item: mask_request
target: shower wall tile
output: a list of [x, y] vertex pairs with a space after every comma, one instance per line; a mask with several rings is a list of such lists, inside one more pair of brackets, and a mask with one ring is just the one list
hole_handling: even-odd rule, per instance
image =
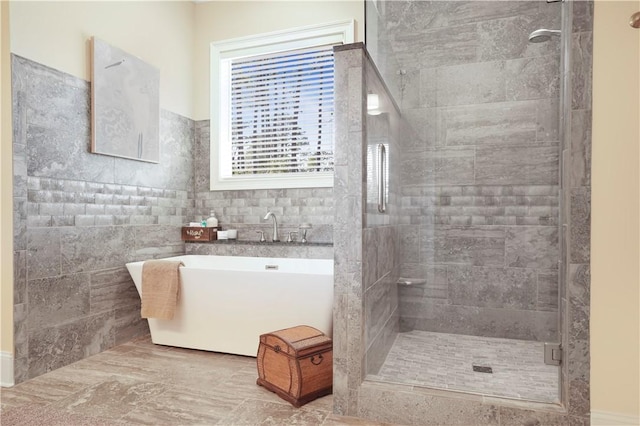
[[474, 151], [471, 149], [457, 149], [453, 149], [421, 152], [409, 157], [405, 157], [402, 162], [401, 173], [401, 178], [404, 182], [408, 179], [421, 184], [449, 184], [453, 185], [472, 184], [474, 177]]
[[447, 277], [449, 298], [452, 304], [457, 305], [497, 308], [531, 310], [536, 308], [536, 273], [533, 269], [513, 268], [502, 268], [455, 266], [447, 266]]
[[415, 226], [401, 226], [399, 230], [399, 246], [400, 258], [405, 262], [417, 262], [419, 259], [419, 229]]
[[378, 335], [376, 339], [372, 342], [366, 353], [366, 360], [365, 371], [369, 374], [376, 374], [386, 359], [390, 349], [394, 342], [399, 331], [399, 320], [397, 308], [390, 317], [384, 327]]
[[437, 301], [424, 300], [420, 301], [406, 300], [400, 299], [400, 308], [402, 312], [400, 319], [400, 328], [403, 329], [404, 324], [409, 322], [413, 329], [447, 333], [526, 340], [543, 341], [551, 341], [557, 338], [557, 313], [538, 311], [472, 307], [474, 306], [451, 305]]
[[560, 115], [559, 108], [559, 99], [543, 99], [537, 101], [538, 107], [538, 127], [536, 137], [536, 141], [543, 142], [559, 141], [559, 119]]
[[507, 227], [505, 237], [505, 262], [508, 267], [547, 269], [556, 269], [558, 264], [559, 255], [558, 240], [558, 228], [555, 226], [518, 226], [514, 227]]
[[[403, 175], [411, 183], [401, 188], [401, 255], [408, 257], [402, 262], [401, 275], [428, 279], [426, 286], [400, 289], [399, 313], [401, 330], [420, 329], [447, 332], [538, 340], [558, 340], [557, 312], [561, 306], [574, 334], [571, 343], [563, 331], [563, 343], [568, 352], [567, 364], [571, 374], [563, 369], [565, 402], [570, 415], [501, 407], [500, 420], [506, 424], [537, 422], [553, 424], [588, 424], [588, 368], [583, 361], [588, 358], [588, 344], [581, 332], [588, 329], [584, 307], [588, 305], [588, 296], [570, 296], [558, 307], [558, 242], [553, 230], [558, 224], [559, 204], [558, 189], [559, 94], [560, 38], [537, 44], [527, 43], [527, 35], [537, 28], [560, 28], [561, 9], [568, 4], [536, 2], [423, 2], [400, 1], [376, 3], [381, 19], [378, 24], [397, 56], [397, 68], [406, 71], [400, 104], [417, 134], [407, 144]], [[571, 198], [565, 204], [575, 216], [583, 219], [589, 182], [591, 55], [592, 2], [573, 2], [573, 57], [573, 138], [570, 162], [572, 195], [577, 205], [572, 207]], [[428, 287], [430, 282], [438, 282], [436, 271], [443, 270], [446, 285], [446, 268], [491, 269], [502, 275], [509, 269], [529, 271], [535, 275], [532, 290], [527, 286], [526, 291], [534, 296], [532, 309], [504, 309], [451, 305], [449, 289], [437, 291]], [[436, 262], [436, 245], [445, 228], [452, 223], [470, 223], [479, 228], [501, 225], [505, 228], [505, 252], [501, 265], [461, 265], [457, 262]], [[415, 84], [421, 74], [440, 77], [449, 68], [470, 67], [491, 61], [504, 64], [504, 100], [492, 102], [464, 100], [486, 85], [483, 74], [477, 89], [469, 76], [466, 92], [453, 95], [449, 105], [429, 103], [434, 78]], [[416, 153], [423, 153], [437, 159], [438, 151], [453, 146], [475, 150], [473, 182], [459, 186], [438, 184], [435, 173], [407, 172], [407, 165], [414, 168], [430, 164], [426, 157], [417, 158]], [[568, 239], [570, 261], [582, 264], [588, 257], [588, 241], [580, 236], [588, 235], [588, 220], [578, 220]], [[367, 413], [370, 418], [408, 424], [423, 424], [424, 419], [406, 419], [405, 399], [401, 402], [388, 400], [388, 407], [379, 416]], [[382, 403], [360, 388], [359, 411]], [[389, 386], [390, 392], [416, 392], [411, 387]], [[436, 78], [436, 95], [442, 100], [443, 81]], [[452, 246], [449, 255], [455, 258], [457, 250]], [[420, 256], [412, 255], [417, 244]]]
[[363, 260], [364, 258], [362, 274], [363, 272], [363, 287], [366, 291], [378, 281], [378, 272], [377, 268], [378, 260], [378, 252], [376, 242], [376, 235], [378, 228], [365, 228], [363, 231]]
[[402, 287], [401, 286], [400, 291], [408, 296], [410, 296], [413, 292], [415, 297], [434, 299], [450, 299], [449, 288], [448, 275], [447, 271], [448, 267], [447, 265], [422, 265], [421, 270], [415, 275], [411, 274], [407, 274], [408, 278], [425, 279], [426, 281], [425, 285], [421, 285]]
[[391, 292], [397, 292], [397, 288], [396, 281], [390, 272], [379, 280], [378, 282], [365, 292], [364, 301], [364, 311], [366, 328], [365, 335], [365, 348], [369, 349], [377, 336], [381, 333], [392, 316], [396, 307], [391, 301], [397, 300], [397, 295], [394, 299]]
[[478, 34], [479, 38], [478, 59], [482, 61], [501, 60], [530, 57], [537, 57], [552, 54], [559, 55], [560, 49], [560, 37], [554, 38], [544, 43], [529, 43], [527, 35], [538, 28], [541, 22], [545, 22], [546, 28], [560, 28], [560, 14], [556, 7], [550, 5], [541, 11], [529, 8], [524, 13], [514, 16], [478, 22]]
[[[447, 280], [447, 268], [445, 265], [431, 266], [426, 266], [415, 264], [416, 271], [413, 273], [403, 273], [401, 276], [415, 283], [410, 285], [398, 285], [398, 296], [401, 300], [406, 301], [429, 300], [435, 303], [448, 303], [449, 295], [449, 286]], [[414, 282], [417, 280], [425, 280], [425, 284], [419, 284]], [[408, 271], [403, 264], [403, 271]]]
[[379, 5], [382, 19], [380, 25], [386, 25], [387, 28], [395, 28], [394, 34], [419, 34], [430, 29], [443, 27], [448, 24], [448, 16], [451, 12], [452, 6], [444, 2], [380, 2]]
[[525, 101], [523, 102], [502, 102], [442, 108], [438, 108], [437, 121], [437, 145], [455, 146], [460, 145], [469, 146], [529, 144], [536, 140], [536, 134], [538, 127], [538, 105], [536, 101]]
[[560, 78], [560, 60], [558, 55], [554, 54], [533, 58], [518, 59], [506, 61], [504, 77], [506, 81], [506, 100], [523, 100], [556, 98], [559, 96]]
[[[503, 265], [505, 252], [505, 229], [501, 227], [455, 226], [441, 226], [434, 231], [432, 244], [434, 252], [433, 260], [437, 263], [459, 263], [473, 265]], [[430, 258], [429, 247], [432, 243], [428, 240], [430, 232], [420, 232], [424, 242], [421, 248], [421, 257], [423, 261]]]
[[558, 181], [558, 148], [555, 144], [551, 146], [529, 146], [507, 147], [492, 146], [488, 147], [477, 147], [475, 167], [476, 167], [475, 182], [480, 184], [507, 185], [555, 185]]
[[499, 102], [505, 100], [505, 63], [501, 61], [488, 62], [467, 64], [438, 68], [436, 72], [437, 96], [437, 106], [447, 106]]
[[559, 291], [558, 270], [539, 270], [537, 276], [537, 310], [554, 311], [558, 311], [559, 295]]
[[423, 152], [427, 150], [432, 149], [437, 142], [436, 138], [437, 124], [437, 109], [430, 107], [421, 108], [405, 109], [402, 114], [413, 130], [412, 135], [404, 140], [403, 148], [408, 152]]
[[453, 25], [468, 22], [480, 22], [524, 15], [538, 12], [550, 15], [553, 10], [557, 14], [561, 13], [559, 5], [548, 5], [536, 2], [515, 2], [504, 3], [500, 1], [490, 1], [483, 3], [476, 3], [472, 1], [456, 2], [450, 12], [448, 19], [448, 24]]
[[399, 32], [390, 38], [390, 44], [402, 69], [411, 70], [425, 69], [458, 64], [464, 64], [476, 61], [478, 44], [477, 35], [477, 28], [475, 24], [458, 25], [453, 32], [450, 28], [439, 28], [414, 34]]

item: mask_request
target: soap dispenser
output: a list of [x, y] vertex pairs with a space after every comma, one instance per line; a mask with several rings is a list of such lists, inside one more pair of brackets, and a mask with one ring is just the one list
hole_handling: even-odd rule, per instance
[[210, 212], [210, 216], [206, 221], [206, 227], [218, 227], [218, 220], [215, 215], [215, 213], [212, 209]]

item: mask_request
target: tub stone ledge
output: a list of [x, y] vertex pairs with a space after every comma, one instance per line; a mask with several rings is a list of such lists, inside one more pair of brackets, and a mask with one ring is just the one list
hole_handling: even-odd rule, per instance
[[186, 242], [185, 247], [185, 254], [190, 255], [244, 256], [251, 257], [271, 257], [294, 258], [323, 259], [333, 259], [333, 243], [304, 243], [295, 242], [291, 243], [281, 242], [264, 242], [233, 240], [218, 240], [210, 242]]

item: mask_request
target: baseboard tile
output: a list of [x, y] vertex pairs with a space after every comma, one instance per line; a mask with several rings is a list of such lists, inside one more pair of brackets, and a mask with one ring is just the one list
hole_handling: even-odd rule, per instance
[[591, 411], [591, 426], [635, 426], [640, 425], [640, 417], [625, 414], [601, 411]]
[[13, 354], [6, 352], [0, 352], [0, 387], [10, 387], [14, 385], [14, 363]]

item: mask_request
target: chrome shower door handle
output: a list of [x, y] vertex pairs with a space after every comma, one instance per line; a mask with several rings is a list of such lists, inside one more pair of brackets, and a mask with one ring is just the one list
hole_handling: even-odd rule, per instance
[[378, 144], [377, 148], [378, 152], [378, 173], [377, 177], [378, 191], [378, 212], [382, 213], [386, 213], [386, 165], [387, 161], [386, 154], [386, 149], [384, 144]]

